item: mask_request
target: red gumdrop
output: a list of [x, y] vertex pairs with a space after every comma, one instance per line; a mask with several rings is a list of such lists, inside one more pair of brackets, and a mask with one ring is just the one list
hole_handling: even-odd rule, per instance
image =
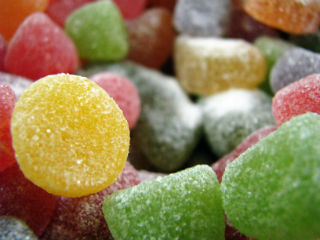
[[145, 9], [147, 1], [148, 0], [113, 0], [113, 1], [118, 7], [124, 19], [129, 20], [133, 19], [137, 17], [142, 14], [142, 13]]
[[212, 167], [216, 174], [218, 178], [219, 182], [221, 182], [223, 174], [227, 165], [230, 163], [249, 148], [271, 133], [271, 132], [275, 131], [277, 127], [275, 126], [266, 126], [254, 132], [250, 135], [237, 146], [237, 148], [230, 153], [226, 155], [213, 164]]
[[41, 189], [25, 178], [22, 172], [21, 172], [17, 163], [16, 163], [0, 173], [0, 216], [5, 215], [17, 217], [25, 221], [30, 228], [39, 236], [42, 234], [50, 221], [54, 211], [56, 204], [57, 197], [50, 194]]
[[97, 0], [51, 0], [48, 7], [46, 11], [49, 17], [62, 27], [64, 27], [67, 17], [75, 10], [80, 7], [81, 7], [86, 4]]
[[54, 216], [50, 224], [41, 238], [43, 240], [57, 240], [55, 239], [64, 240], [76, 239], [97, 240], [101, 240], [112, 239], [112, 237], [105, 220], [103, 216], [102, 205], [105, 198], [109, 195], [118, 190], [127, 188], [139, 184], [138, 175], [137, 171], [127, 162], [122, 173], [116, 182], [107, 188], [95, 194], [79, 198], [71, 198], [63, 197], [59, 198]]
[[124, 77], [112, 73], [105, 72], [99, 73], [94, 75], [89, 78], [96, 83], [106, 91], [115, 101], [123, 112], [124, 115], [128, 122], [130, 130], [134, 127], [139, 117], [140, 113], [140, 98], [136, 88], [131, 82], [130, 80]]
[[8, 49], [5, 61], [5, 67], [8, 72], [23, 76], [35, 80], [50, 74], [63, 73], [74, 73], [78, 66], [78, 56], [74, 44], [59, 26], [54, 23], [45, 13], [34, 13], [25, 19], [25, 20], [20, 26], [10, 42], [8, 46]]
[[0, 33], [0, 71], [4, 71], [4, 62], [7, 50], [7, 43], [6, 41]]
[[10, 122], [12, 114], [15, 104], [17, 100], [16, 96], [13, 90], [9, 86], [9, 85], [3, 82], [0, 82], [0, 172], [2, 171], [14, 163], [15, 161], [14, 151], [12, 145], [12, 141], [10, 129]]
[[320, 114], [320, 74], [313, 74], [301, 79], [301, 80], [294, 82], [279, 90], [276, 94], [273, 99], [272, 108], [273, 115], [276, 123], [280, 125], [289, 120], [293, 117], [308, 112], [312, 112]]

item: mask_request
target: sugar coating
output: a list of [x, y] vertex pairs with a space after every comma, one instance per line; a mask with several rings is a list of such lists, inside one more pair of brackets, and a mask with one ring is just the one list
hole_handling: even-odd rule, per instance
[[195, 1], [191, 0], [179, 0], [175, 6], [174, 15], [174, 24], [178, 32], [189, 35], [202, 37], [211, 36], [221, 36], [225, 31], [229, 15], [230, 7], [230, 0], [199, 0]]
[[250, 44], [242, 40], [210, 38], [195, 38], [184, 36], [179, 36], [176, 41], [174, 54], [177, 77], [183, 89], [189, 93], [200, 95], [209, 95], [232, 88], [245, 88], [249, 89], [254, 88], [260, 84], [264, 80], [266, 71], [266, 64], [263, 56], [257, 48]]
[[26, 89], [34, 82], [24, 77], [2, 72], [0, 72], [0, 82], [4, 82], [8, 84], [16, 94], [17, 98], [19, 98], [25, 90]]
[[137, 171], [127, 162], [121, 174], [115, 183], [114, 183], [107, 188], [97, 193], [88, 196], [77, 198], [60, 197], [57, 202], [57, 206], [52, 219], [41, 238], [41, 240], [66, 240], [75, 239], [100, 240], [113, 239], [105, 220], [103, 216], [102, 208], [103, 200], [109, 195], [116, 191], [130, 187], [131, 187], [139, 183]]
[[100, 191], [114, 182], [120, 173], [125, 163], [128, 154], [129, 142], [129, 133], [128, 124], [119, 108], [103, 89], [88, 79], [79, 76], [62, 74], [51, 75], [39, 80], [24, 92], [18, 101], [13, 113], [11, 129], [17, 161], [27, 178], [50, 193], [70, 197], [79, 197]]
[[94, 65], [78, 73], [87, 76], [102, 71], [110, 71], [130, 78], [137, 88], [141, 99], [141, 112], [139, 120], [132, 134], [132, 136], [140, 149], [147, 158], [158, 170], [165, 171], [173, 171], [183, 166], [190, 156], [198, 142], [202, 131], [202, 114], [197, 105], [192, 103], [178, 84], [175, 78], [173, 78], [133, 63], [128, 62], [106, 65]]
[[281, 58], [277, 61], [273, 68], [271, 72], [271, 78], [270, 82], [272, 90], [276, 93], [277, 91], [293, 82], [300, 80], [302, 78], [315, 73], [320, 73], [320, 55], [307, 50], [301, 49], [292, 49], [292, 50], [285, 52]]
[[17, 218], [9, 216], [0, 216], [0, 239], [3, 240], [35, 240], [39, 239], [37, 237], [23, 221]]
[[103, 206], [103, 211], [107, 222], [112, 234], [115, 239], [209, 239], [224, 240], [224, 231], [225, 227], [224, 218], [221, 202], [220, 187], [213, 171], [208, 166], [200, 165], [195, 167], [160, 178], [142, 183], [134, 187], [124, 190], [116, 192], [105, 199]]
[[320, 185], [320, 153], [319, 149], [320, 139], [318, 132], [320, 131], [320, 118], [318, 114], [308, 113], [293, 118], [281, 126], [275, 131], [250, 148], [227, 166], [221, 185], [225, 212], [230, 223], [240, 231], [248, 236], [259, 239], [278, 239], [289, 240], [303, 239], [307, 240], [319, 238], [320, 234], [318, 221], [320, 217], [319, 197]]
[[271, 105], [271, 97], [259, 90], [249, 90], [231, 89], [231, 90], [217, 94], [202, 100], [204, 119], [204, 130], [210, 145], [213, 152], [219, 156], [222, 156], [230, 152], [243, 140], [253, 132], [261, 127], [274, 124]]
[[119, 11], [115, 5], [111, 0], [107, 0], [105, 1], [100, 1], [87, 4], [73, 12], [67, 19], [65, 26], [65, 30], [74, 42], [77, 48], [80, 58], [91, 61], [101, 61], [120, 60], [126, 56], [129, 47], [128, 43], [127, 34], [123, 20]]

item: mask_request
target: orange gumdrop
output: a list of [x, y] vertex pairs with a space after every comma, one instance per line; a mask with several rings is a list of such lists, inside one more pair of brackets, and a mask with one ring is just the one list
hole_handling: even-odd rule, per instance
[[18, 27], [27, 16], [35, 12], [43, 11], [48, 7], [49, 0], [0, 0], [0, 35], [1, 33], [8, 42]]
[[265, 24], [270, 26], [284, 31], [290, 33], [297, 34], [310, 33], [317, 32], [320, 21], [320, 5], [318, 0], [303, 1], [301, 0], [289, 0], [285, 1], [281, 0], [237, 0], [236, 3], [239, 6], [244, 10], [251, 16], [257, 20]]

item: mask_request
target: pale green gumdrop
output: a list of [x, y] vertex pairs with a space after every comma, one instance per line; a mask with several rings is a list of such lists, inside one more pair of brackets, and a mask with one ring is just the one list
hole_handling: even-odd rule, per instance
[[261, 240], [308, 240], [320, 238], [320, 141], [320, 116], [313, 113], [308, 113], [293, 118], [241, 155], [234, 161], [228, 165], [224, 174], [221, 186], [225, 211], [228, 219], [233, 226], [246, 235]]
[[75, 44], [78, 52], [81, 58], [91, 61], [99, 61], [118, 60], [122, 59], [127, 55], [129, 47], [127, 32], [121, 15], [118, 9], [112, 1], [108, 0], [105, 0], [87, 4], [72, 13], [66, 21], [65, 30]]
[[225, 224], [221, 198], [220, 187], [215, 174], [209, 166], [203, 165], [200, 165], [160, 178], [142, 183], [134, 187], [116, 192], [105, 199], [103, 206], [104, 215], [110, 230], [115, 240], [126, 239], [126, 240], [149, 239], [166, 240], [171, 239], [196, 240], [205, 240], [209, 239], [220, 240], [224, 240]]

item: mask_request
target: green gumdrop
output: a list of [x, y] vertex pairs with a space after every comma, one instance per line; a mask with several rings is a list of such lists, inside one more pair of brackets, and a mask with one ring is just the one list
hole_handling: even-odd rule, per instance
[[81, 58], [91, 61], [99, 61], [118, 60], [122, 59], [127, 55], [129, 47], [127, 34], [123, 19], [119, 11], [113, 2], [109, 0], [105, 0], [87, 4], [72, 13], [66, 21], [65, 30], [75, 44]]
[[277, 239], [282, 240], [310, 240], [320, 237], [320, 148], [320, 116], [313, 113], [308, 113], [296, 117], [285, 123], [274, 132], [249, 149], [233, 162], [228, 165], [224, 174], [221, 187], [223, 196], [224, 208], [228, 219], [234, 227], [246, 235], [261, 240]]
[[199, 165], [198, 166], [175, 173], [168, 176], [145, 182], [131, 188], [116, 192], [105, 199], [103, 206], [104, 215], [110, 230], [115, 240], [124, 239], [128, 240], [145, 239], [162, 239], [166, 240], [171, 239], [183, 239], [185, 240], [204, 239], [224, 240], [225, 224], [221, 198], [220, 187], [215, 174], [209, 166]]
[[318, 31], [318, 32], [314, 34], [296, 35], [291, 35], [290, 37], [290, 41], [306, 49], [308, 49], [315, 52], [320, 53], [320, 31]]

